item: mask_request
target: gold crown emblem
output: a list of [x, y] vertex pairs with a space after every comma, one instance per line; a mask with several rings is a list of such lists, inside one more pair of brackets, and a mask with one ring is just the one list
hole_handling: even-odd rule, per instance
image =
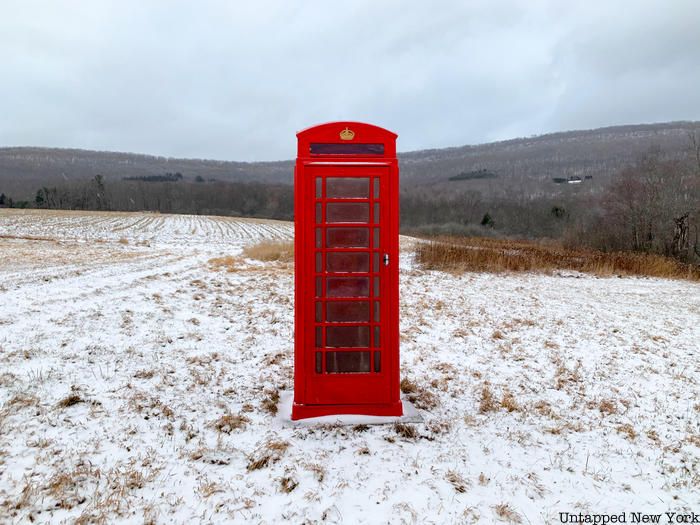
[[339, 135], [342, 140], [353, 140], [355, 135], [355, 132], [354, 132], [347, 127], [345, 129], [341, 131]]

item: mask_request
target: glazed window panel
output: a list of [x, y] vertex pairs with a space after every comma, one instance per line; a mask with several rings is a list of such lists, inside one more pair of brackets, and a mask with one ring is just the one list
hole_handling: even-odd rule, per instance
[[316, 373], [322, 373], [322, 352], [317, 351], [316, 353], [315, 351], [315, 369]]
[[369, 198], [369, 184], [370, 178], [341, 177], [330, 177], [326, 179], [326, 198], [359, 198], [364, 199]]
[[326, 352], [326, 373], [365, 373], [370, 372], [370, 352], [334, 352]]
[[327, 228], [327, 248], [340, 248], [369, 247], [369, 228]]
[[330, 301], [326, 303], [327, 322], [370, 322], [370, 307], [369, 302], [363, 301]]
[[370, 347], [370, 328], [367, 326], [330, 326], [326, 328], [326, 347], [341, 347], [345, 348]]
[[369, 272], [369, 254], [366, 252], [327, 252], [326, 257], [326, 271], [334, 273], [350, 273]]
[[326, 223], [369, 223], [369, 203], [335, 203], [328, 203], [326, 210]]
[[370, 283], [368, 277], [354, 278], [328, 277], [326, 281], [328, 297], [369, 297], [369, 291]]

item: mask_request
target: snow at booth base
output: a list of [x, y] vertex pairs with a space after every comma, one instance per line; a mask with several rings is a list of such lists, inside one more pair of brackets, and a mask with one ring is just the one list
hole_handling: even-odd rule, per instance
[[574, 274], [466, 274], [462, 276], [423, 271], [413, 263], [413, 239], [402, 238], [401, 301], [401, 373], [404, 396], [416, 406], [424, 422], [393, 425], [339, 424], [293, 425], [277, 410], [280, 393], [292, 390], [293, 267], [285, 262], [262, 262], [243, 256], [243, 247], [267, 239], [292, 240], [292, 224], [274, 221], [150, 214], [53, 212], [0, 210], [0, 522], [5, 523], [560, 523], [560, 512], [589, 514], [654, 513], [698, 513], [700, 501], [700, 285], [682, 281], [635, 278], [599, 278]]

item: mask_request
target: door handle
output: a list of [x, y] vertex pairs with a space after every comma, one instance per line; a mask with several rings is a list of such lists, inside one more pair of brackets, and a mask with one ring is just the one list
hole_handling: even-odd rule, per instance
[[385, 266], [388, 266], [389, 264], [389, 254], [385, 253], [383, 257], [383, 262]]

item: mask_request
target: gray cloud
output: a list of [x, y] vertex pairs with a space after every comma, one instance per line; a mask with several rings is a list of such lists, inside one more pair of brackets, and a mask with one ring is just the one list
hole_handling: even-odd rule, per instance
[[294, 132], [315, 123], [342, 119], [365, 120], [397, 131], [401, 150], [460, 145], [566, 129], [682, 119], [700, 119], [700, 3], [694, 0], [613, 2], [491, 1], [442, 3], [414, 2], [263, 2], [189, 2], [118, 0], [43, 2], [16, 0], [3, 2], [0, 20], [0, 145], [36, 145], [144, 152], [164, 155], [243, 160], [291, 159], [295, 150]]

